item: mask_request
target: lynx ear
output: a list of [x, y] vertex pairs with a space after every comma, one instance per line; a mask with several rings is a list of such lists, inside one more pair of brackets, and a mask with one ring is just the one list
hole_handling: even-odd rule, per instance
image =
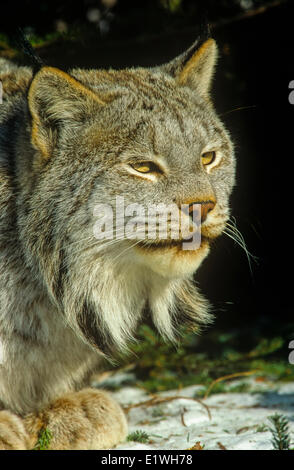
[[175, 77], [179, 85], [185, 85], [197, 90], [206, 97], [209, 93], [211, 83], [217, 59], [217, 47], [215, 41], [210, 38], [200, 45], [198, 40], [185, 52], [170, 62], [162, 67], [165, 71]]
[[84, 116], [92, 112], [94, 107], [101, 106], [105, 104], [94, 92], [66, 73], [56, 68], [50, 67], [43, 67], [35, 76], [31, 84], [28, 95], [28, 104], [32, 119], [32, 131], [31, 138], [33, 146], [41, 152], [44, 159], [49, 159], [56, 143], [60, 129], [63, 125], [77, 122], [84, 118]]

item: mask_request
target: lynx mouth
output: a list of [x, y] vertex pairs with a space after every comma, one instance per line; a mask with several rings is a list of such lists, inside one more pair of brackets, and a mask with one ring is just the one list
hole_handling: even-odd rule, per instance
[[[150, 250], [156, 250], [173, 248], [177, 248], [180, 250], [183, 248], [183, 244], [186, 244], [193, 243], [193, 236], [188, 239], [172, 240], [162, 240], [154, 241], [150, 240], [144, 241], [138, 243], [137, 246], [143, 249]], [[206, 236], [201, 236], [201, 241], [193, 251], [194, 251], [203, 247], [203, 246], [208, 244], [210, 240], [210, 237]]]

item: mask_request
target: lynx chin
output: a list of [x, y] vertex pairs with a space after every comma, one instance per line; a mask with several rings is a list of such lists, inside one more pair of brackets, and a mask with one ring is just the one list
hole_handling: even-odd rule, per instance
[[[211, 241], [223, 232], [229, 217], [229, 199], [235, 180], [235, 161], [230, 136], [215, 111], [210, 96], [210, 87], [217, 57], [217, 46], [212, 38], [204, 42], [197, 41], [184, 53], [168, 63], [150, 68], [133, 68], [115, 71], [73, 69], [68, 73], [53, 67], [43, 66], [35, 75], [29, 67], [21, 67], [0, 58], [0, 80], [3, 85], [3, 102], [0, 107], [0, 339], [3, 354], [0, 368], [0, 449], [33, 449], [42, 429], [49, 429], [52, 436], [49, 449], [109, 449], [125, 439], [127, 432], [127, 421], [122, 409], [107, 392], [85, 387], [92, 371], [97, 370], [105, 358], [112, 360], [119, 351], [126, 351], [147, 311], [161, 336], [171, 341], [177, 340], [181, 326], [186, 325], [196, 330], [211, 320], [208, 303], [194, 285], [193, 275], [209, 252]], [[180, 216], [187, 220], [180, 231], [174, 230], [172, 218], [167, 220], [167, 237], [131, 239], [122, 235], [110, 240], [93, 237], [94, 209], [99, 203], [111, 206], [115, 214], [117, 197], [122, 197], [126, 205], [137, 204], [163, 206], [176, 205], [180, 211], [183, 204], [190, 209]], [[190, 225], [195, 204], [201, 207], [201, 242], [194, 250], [183, 250], [183, 240], [188, 238], [185, 231]]]

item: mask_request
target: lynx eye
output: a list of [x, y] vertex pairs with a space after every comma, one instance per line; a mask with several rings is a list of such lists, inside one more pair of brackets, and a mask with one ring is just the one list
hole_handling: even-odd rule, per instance
[[202, 164], [206, 166], [207, 165], [212, 164], [216, 157], [216, 152], [214, 151], [210, 151], [202, 154], [201, 158], [202, 160]]
[[161, 169], [154, 163], [152, 162], [138, 162], [140, 163], [131, 164], [131, 167], [135, 170], [140, 173], [154, 173], [152, 172], [162, 173]]

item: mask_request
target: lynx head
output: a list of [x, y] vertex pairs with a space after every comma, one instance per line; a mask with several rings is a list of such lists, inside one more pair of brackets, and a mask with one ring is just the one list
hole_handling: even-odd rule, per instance
[[[29, 170], [31, 183], [24, 188], [25, 203], [23, 237], [28, 252], [33, 253], [35, 266], [41, 274], [52, 300], [64, 314], [71, 326], [87, 341], [105, 351], [111, 342], [122, 346], [131, 334], [147, 303], [151, 310], [154, 322], [160, 331], [168, 337], [173, 337], [177, 312], [188, 319], [205, 318], [205, 303], [190, 285], [191, 277], [209, 251], [210, 240], [222, 233], [229, 214], [229, 198], [234, 182], [235, 167], [232, 143], [210, 100], [210, 87], [217, 56], [216, 43], [210, 39], [202, 44], [196, 43], [183, 54], [167, 64], [152, 68], [137, 68], [115, 71], [74, 69], [69, 75], [52, 67], [43, 67], [33, 78], [28, 95], [28, 107], [31, 115], [30, 140], [32, 148]], [[162, 238], [158, 230], [158, 213], [153, 217], [157, 233], [151, 240], [146, 229], [146, 209], [160, 204], [164, 207], [172, 206], [182, 218], [178, 234], [175, 229], [176, 219], [168, 216], [166, 236]], [[183, 250], [183, 243], [196, 229], [191, 216], [194, 212], [195, 203], [201, 217], [201, 243], [193, 249]], [[97, 206], [106, 208], [103, 218], [105, 239], [94, 236], [100, 214]], [[125, 229], [135, 214], [138, 237], [126, 237]], [[122, 223], [118, 198], [125, 211]], [[183, 204], [187, 211], [180, 210]]]

